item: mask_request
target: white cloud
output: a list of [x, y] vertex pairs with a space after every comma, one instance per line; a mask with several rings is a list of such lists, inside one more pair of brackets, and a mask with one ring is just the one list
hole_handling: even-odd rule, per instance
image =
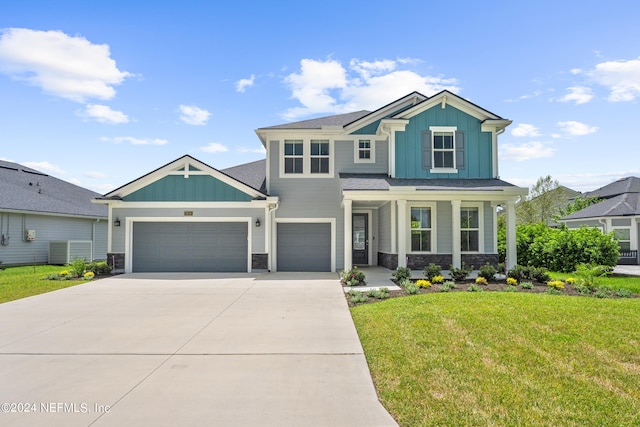
[[593, 99], [593, 95], [591, 89], [587, 87], [583, 86], [573, 86], [566, 89], [569, 93], [558, 100], [561, 102], [575, 102], [575, 105], [578, 105], [587, 103]]
[[598, 127], [588, 125], [584, 123], [576, 121], [565, 121], [563, 122], [558, 122], [557, 124], [561, 131], [571, 136], [582, 136], [587, 135], [593, 133], [597, 131]]
[[128, 123], [129, 119], [127, 115], [119, 111], [113, 110], [108, 106], [95, 104], [88, 104], [84, 112], [77, 113], [82, 117], [86, 117], [95, 119], [99, 122], [103, 123], [116, 124]]
[[14, 163], [15, 163], [14, 160], [9, 159], [4, 157], [0, 157], [0, 160], [3, 161]]
[[266, 150], [264, 147], [260, 146], [259, 148], [249, 149], [251, 148], [241, 147], [236, 150], [242, 153], [253, 153], [266, 154]]
[[501, 160], [513, 160], [519, 162], [541, 158], [552, 157], [556, 150], [543, 144], [542, 142], [531, 142], [520, 144], [504, 144], [500, 149], [499, 155]]
[[75, 178], [69, 178], [71, 179], [67, 179], [66, 181], [78, 186], [81, 186], [81, 181], [79, 179]]
[[540, 135], [538, 128], [533, 125], [529, 124], [521, 123], [515, 128], [511, 131], [511, 135], [518, 137], [535, 137]]
[[108, 177], [108, 175], [97, 171], [87, 171], [89, 172], [85, 172], [84, 175], [86, 177], [97, 179], [104, 179]]
[[582, 69], [578, 68], [574, 68], [570, 70], [570, 73], [574, 75], [577, 75], [582, 73], [583, 71]]
[[209, 118], [211, 113], [206, 110], [200, 108], [195, 106], [181, 105], [179, 106], [181, 114], [180, 120], [187, 124], [194, 125], [205, 125]]
[[612, 102], [632, 101], [640, 96], [640, 58], [626, 61], [610, 61], [601, 63], [596, 65], [595, 69], [589, 72], [589, 76], [599, 84], [606, 87], [611, 91], [608, 100]]
[[251, 87], [254, 85], [255, 79], [255, 75], [252, 74], [250, 78], [248, 79], [240, 79], [240, 80], [236, 82], [236, 91], [239, 92], [244, 93], [247, 87]]
[[127, 136], [128, 137], [102, 137], [101, 140], [107, 142], [112, 142], [118, 144], [125, 142], [134, 145], [165, 145], [169, 141], [161, 139], [139, 138]]
[[218, 143], [210, 143], [206, 146], [200, 148], [201, 151], [209, 153], [214, 153], [227, 152], [228, 148], [222, 144]]
[[53, 174], [62, 175], [66, 174], [66, 171], [57, 166], [50, 163], [51, 162], [44, 161], [42, 162], [26, 162], [20, 163], [23, 165], [41, 172], [49, 173]]
[[120, 84], [126, 78], [132, 75], [117, 68], [116, 63], [110, 56], [109, 46], [105, 44], [93, 44], [82, 36], [70, 36], [60, 31], [40, 31], [23, 28], [10, 28], [2, 31], [0, 38], [0, 71], [17, 80], [24, 81], [31, 85], [39, 87], [48, 94], [78, 102], [84, 102], [86, 98], [96, 98], [106, 100], [113, 98], [116, 92], [113, 86]]
[[284, 119], [291, 120], [316, 113], [331, 113], [336, 114], [366, 109], [375, 109], [391, 101], [417, 90], [428, 97], [444, 89], [454, 92], [459, 92], [456, 79], [437, 76], [423, 76], [409, 70], [397, 69], [401, 65], [413, 64], [416, 60], [379, 60], [371, 62], [352, 59], [347, 69], [337, 60], [329, 59], [325, 61], [309, 59], [301, 59], [300, 64], [300, 71], [287, 76], [284, 81], [292, 91], [292, 97], [300, 102], [302, 106], [291, 108], [283, 113]]

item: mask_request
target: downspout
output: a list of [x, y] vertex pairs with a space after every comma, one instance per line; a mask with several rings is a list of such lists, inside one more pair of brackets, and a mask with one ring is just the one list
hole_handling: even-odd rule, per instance
[[271, 272], [273, 271], [272, 265], [273, 259], [273, 253], [274, 245], [273, 243], [274, 239], [274, 235], [273, 231], [275, 228], [275, 217], [274, 213], [278, 210], [279, 206], [279, 202], [274, 205], [270, 205], [268, 209], [268, 225], [269, 229], [267, 233], [269, 237], [268, 260], [268, 271]]

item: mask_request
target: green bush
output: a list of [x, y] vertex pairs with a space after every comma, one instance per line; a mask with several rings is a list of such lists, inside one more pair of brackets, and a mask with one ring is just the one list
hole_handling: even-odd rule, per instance
[[521, 282], [520, 285], [523, 289], [533, 289], [534, 286], [532, 282], [528, 281], [524, 281], [526, 282]]
[[470, 285], [468, 289], [469, 292], [482, 292], [483, 290], [481, 286], [477, 284], [474, 283]]
[[397, 270], [392, 273], [392, 277], [399, 283], [400, 283], [407, 279], [410, 279], [411, 275], [411, 269], [407, 267], [398, 267]]
[[498, 271], [497, 268], [492, 265], [488, 263], [484, 264], [486, 265], [480, 267], [478, 276], [484, 278], [488, 281], [493, 281]]
[[472, 266], [468, 268], [465, 267], [465, 263], [463, 261], [461, 268], [457, 268], [452, 265], [450, 265], [450, 276], [452, 280], [456, 281], [456, 282], [465, 280], [468, 276], [473, 270], [474, 267]]
[[401, 285], [404, 289], [406, 293], [410, 295], [417, 294], [419, 291], [419, 287], [414, 283], [407, 279], [403, 279], [405, 280], [401, 281]]
[[431, 282], [433, 278], [437, 276], [441, 276], [441, 266], [434, 263], [430, 263], [429, 265], [424, 268], [424, 274], [427, 279]]
[[346, 286], [356, 286], [365, 284], [365, 274], [355, 266], [350, 270], [345, 270], [341, 271], [341, 283]]
[[100, 275], [107, 274], [112, 270], [112, 267], [105, 262], [101, 262], [92, 262], [88, 264], [87, 263], [86, 270], [92, 272], [96, 275]]
[[365, 294], [363, 292], [353, 291], [353, 290], [349, 292], [350, 300], [353, 304], [356, 304], [368, 302], [369, 297]]
[[529, 266], [517, 265], [507, 273], [508, 277], [515, 279], [519, 282], [526, 281], [535, 281], [541, 283], [547, 282], [550, 278], [550, 277], [545, 267], [535, 267]]
[[84, 258], [76, 258], [78, 259], [74, 259], [72, 263], [70, 264], [70, 268], [72, 273], [75, 277], [82, 278], [86, 270], [87, 263], [86, 262]]
[[[611, 273], [612, 269], [611, 267], [602, 265], [580, 264], [576, 268], [575, 272], [578, 277], [576, 287], [593, 292], [597, 286], [601, 277], [604, 277]], [[581, 291], [578, 292], [584, 293], [588, 293]]]
[[370, 297], [377, 299], [385, 299], [389, 297], [389, 292], [388, 288], [384, 287], [383, 287], [379, 289], [372, 289], [367, 292], [367, 296]]
[[442, 284], [440, 289], [442, 293], [443, 292], [449, 292], [450, 290], [458, 288], [454, 281], [447, 281]]

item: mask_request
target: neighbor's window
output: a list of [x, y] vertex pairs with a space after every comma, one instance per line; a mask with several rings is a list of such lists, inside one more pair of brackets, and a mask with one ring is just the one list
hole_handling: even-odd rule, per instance
[[284, 144], [284, 172], [287, 174], [303, 174], [303, 140], [286, 140]]
[[426, 208], [416, 207], [411, 209], [411, 252], [427, 252], [431, 251], [431, 208]]
[[461, 252], [479, 252], [479, 212], [478, 208], [462, 208], [460, 217], [461, 225]]
[[621, 251], [630, 251], [630, 228], [613, 228], [614, 236], [618, 241], [619, 246]]
[[454, 132], [449, 132], [435, 131], [433, 134], [433, 168], [444, 168], [451, 169], [455, 167], [455, 161], [454, 157], [455, 151]]
[[329, 142], [325, 140], [311, 140], [310, 149], [311, 171], [312, 174], [329, 174], [329, 159], [330, 155], [329, 150]]

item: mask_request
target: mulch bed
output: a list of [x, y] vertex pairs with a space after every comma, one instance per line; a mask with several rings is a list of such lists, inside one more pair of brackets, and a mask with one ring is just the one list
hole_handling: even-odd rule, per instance
[[[541, 294], [546, 293], [549, 288], [546, 283], [533, 282], [533, 288], [529, 289], [525, 289], [518, 285], [515, 292], [522, 293], [532, 293]], [[509, 285], [504, 281], [495, 281], [484, 285], [480, 285], [482, 291], [489, 292], [504, 292]], [[561, 289], [562, 295], [575, 296], [593, 296], [583, 294], [579, 292], [571, 284], [565, 284], [564, 289]], [[456, 283], [457, 288], [449, 290], [448, 292], [469, 292], [467, 288], [476, 282], [473, 280], [464, 280], [466, 281]], [[444, 293], [441, 290], [441, 284], [433, 284], [428, 288], [420, 288], [417, 295], [432, 293]], [[348, 303], [350, 307], [363, 304], [378, 302], [383, 300], [377, 298], [369, 297], [368, 301], [355, 304], [351, 302], [348, 293], [345, 293]], [[389, 298], [394, 298], [406, 296], [411, 296], [403, 290], [389, 290]], [[343, 288], [347, 289], [351, 289], [362, 292], [366, 292], [367, 288], [357, 286]], [[632, 294], [628, 298], [640, 298], [639, 294]], [[609, 298], [619, 298], [615, 296], [609, 296]], [[390, 279], [390, 285], [395, 284]]]

